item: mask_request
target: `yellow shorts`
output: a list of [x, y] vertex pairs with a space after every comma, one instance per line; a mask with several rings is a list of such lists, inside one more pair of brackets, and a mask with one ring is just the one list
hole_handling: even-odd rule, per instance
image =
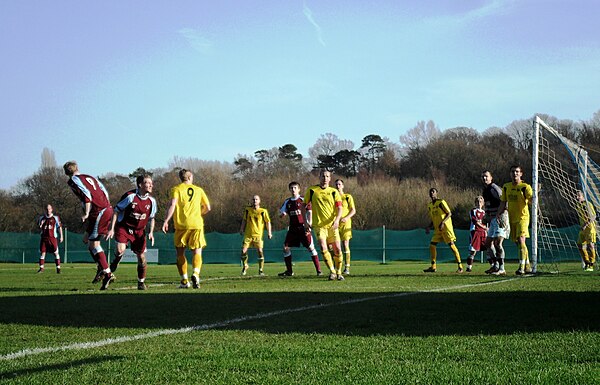
[[244, 237], [242, 245], [242, 248], [253, 248], [262, 249], [264, 245], [264, 243], [261, 236], [257, 237]]
[[206, 242], [203, 229], [188, 229], [184, 230], [175, 230], [174, 241], [176, 247], [185, 247], [192, 250], [199, 249], [206, 247]]
[[445, 229], [441, 231], [435, 230], [432, 238], [430, 242], [433, 243], [438, 243], [443, 242], [448, 244], [452, 242], [452, 243], [456, 242], [456, 238], [455, 234], [453, 230], [447, 230], [447, 228], [443, 228]]
[[529, 238], [530, 236], [528, 228], [529, 226], [529, 220], [524, 220], [526, 221], [512, 222], [510, 224], [510, 240], [514, 242], [519, 242], [519, 238], [522, 237]]
[[318, 228], [320, 227], [315, 227], [314, 229], [317, 240], [326, 239], [327, 244], [331, 243], [338, 242], [340, 241], [340, 234], [338, 229], [334, 229], [331, 227], [326, 227]]
[[352, 229], [351, 224], [349, 227], [347, 224], [340, 222], [339, 228], [338, 229], [341, 241], [342, 240], [343, 241], [352, 239]]
[[588, 228], [584, 230], [579, 232], [579, 234], [577, 242], [578, 245], [584, 245], [594, 243], [596, 243], [596, 231], [595, 227], [591, 226], [588, 226]]

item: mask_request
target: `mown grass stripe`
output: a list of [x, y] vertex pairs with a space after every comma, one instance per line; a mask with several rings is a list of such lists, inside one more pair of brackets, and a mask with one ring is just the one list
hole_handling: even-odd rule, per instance
[[352, 299], [329, 303], [325, 303], [256, 314], [251, 316], [238, 317], [231, 319], [219, 322], [175, 329], [166, 329], [130, 336], [125, 336], [114, 338], [110, 338], [98, 341], [70, 344], [62, 346], [41, 348], [27, 349], [12, 353], [0, 356], [0, 360], [5, 361], [46, 353], [53, 353], [63, 351], [91, 349], [119, 343], [129, 342], [168, 335], [172, 335], [219, 328], [242, 322], [257, 320], [287, 314], [335, 306], [352, 304], [377, 300], [395, 298], [433, 292], [441, 292], [451, 290], [456, 290], [468, 288], [509, 282], [519, 278], [510, 278], [494, 281], [461, 285], [408, 292], [380, 295], [362, 298]]

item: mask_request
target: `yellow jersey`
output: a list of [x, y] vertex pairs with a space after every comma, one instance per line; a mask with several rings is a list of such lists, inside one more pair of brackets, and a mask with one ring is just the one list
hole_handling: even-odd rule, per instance
[[337, 189], [330, 187], [322, 188], [319, 184], [308, 188], [305, 194], [304, 199], [305, 204], [310, 204], [312, 209], [313, 227], [323, 228], [330, 227], [333, 223], [337, 215], [337, 207], [343, 206], [342, 205], [341, 195]]
[[[351, 194], [346, 193], [341, 196], [342, 202], [342, 218], [349, 214], [353, 207], [355, 209], [354, 200]], [[345, 223], [346, 228], [351, 226], [351, 224], [352, 218], [349, 218]]]
[[592, 203], [585, 201], [583, 202], [578, 202], [577, 207], [577, 212], [580, 226], [583, 227], [586, 223], [591, 222], [588, 226], [589, 229], [595, 229], [596, 225], [595, 224], [596, 212]]
[[522, 221], [528, 221], [530, 216], [528, 204], [533, 197], [532, 187], [528, 184], [522, 181], [516, 185], [511, 182], [503, 184], [503, 193], [501, 196], [501, 201], [507, 202], [509, 218], [510, 223], [516, 223]]
[[[428, 205], [428, 211], [435, 231], [439, 231], [439, 227], [444, 218], [451, 213], [451, 211], [447, 203], [442, 199], [436, 199], [435, 202], [430, 202]], [[445, 231], [449, 232], [453, 232], [453, 226], [452, 221], [453, 220], [449, 219], [444, 223]]]
[[171, 189], [171, 199], [176, 199], [176, 205], [173, 217], [175, 229], [178, 230], [199, 229], [203, 229], [202, 207], [208, 207], [209, 203], [208, 199], [203, 189], [193, 184], [181, 183]]
[[244, 212], [244, 216], [243, 218], [246, 223], [245, 226], [244, 237], [249, 238], [262, 237], [264, 230], [265, 224], [270, 222], [269, 214], [267, 210], [263, 208], [246, 207]]

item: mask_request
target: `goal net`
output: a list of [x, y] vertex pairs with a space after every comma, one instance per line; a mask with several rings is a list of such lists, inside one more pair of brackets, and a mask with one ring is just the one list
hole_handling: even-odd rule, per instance
[[[555, 129], [536, 116], [534, 120], [533, 153], [533, 173], [532, 186], [534, 193], [532, 208], [532, 268], [534, 272], [558, 272], [560, 261], [577, 261], [581, 259], [577, 245], [582, 209], [597, 222], [597, 218], [592, 213], [597, 212], [600, 205], [600, 168], [589, 156], [583, 147], [563, 136]], [[582, 192], [585, 200], [592, 205], [581, 204], [576, 196], [578, 191]]]

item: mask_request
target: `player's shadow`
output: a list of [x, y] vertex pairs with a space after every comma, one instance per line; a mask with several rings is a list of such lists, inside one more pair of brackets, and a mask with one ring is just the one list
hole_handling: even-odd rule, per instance
[[564, 331], [600, 331], [600, 296], [595, 292], [464, 292], [425, 293], [403, 292], [388, 293], [308, 292], [234, 293], [222, 294], [209, 294], [189, 289], [183, 292], [153, 294], [107, 293], [100, 295], [71, 295], [8, 297], [0, 298], [0, 323], [54, 326], [120, 328], [124, 327], [157, 329], [196, 326], [217, 327], [227, 329], [258, 330], [271, 333], [321, 333], [347, 335], [404, 335], [408, 336], [501, 334]]
[[[105, 356], [101, 357], [97, 357], [65, 362], [60, 364], [48, 365], [40, 364], [36, 367], [32, 367], [9, 371], [4, 372], [0, 372], [0, 381], [5, 380], [17, 379], [18, 377], [29, 376], [37, 373], [48, 372], [54, 372], [89, 365], [96, 365], [102, 362], [108, 361], [112, 362], [125, 359], [123, 356]], [[101, 378], [98, 378], [98, 383], [103, 382]]]

